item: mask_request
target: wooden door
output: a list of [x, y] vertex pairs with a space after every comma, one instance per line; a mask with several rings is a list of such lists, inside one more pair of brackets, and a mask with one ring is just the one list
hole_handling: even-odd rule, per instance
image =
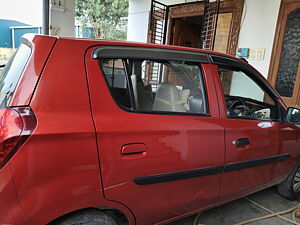
[[183, 46], [188, 47], [199, 48], [200, 46], [200, 38], [201, 32], [200, 25], [189, 22], [182, 19], [175, 19], [173, 27], [173, 32], [172, 45]]
[[283, 0], [281, 4], [280, 9], [274, 43], [271, 61], [269, 79], [271, 83], [282, 97], [285, 102], [287, 106], [299, 107], [300, 105], [300, 34], [300, 0]]
[[[217, 24], [216, 38], [215, 45], [217, 41], [218, 42], [214, 49], [221, 52], [225, 52], [232, 55], [235, 55], [237, 46], [240, 28], [240, 25], [242, 17], [244, 4], [244, 0], [222, 0], [220, 3], [218, 22], [220, 20]], [[174, 24], [176, 20], [191, 17], [204, 17], [204, 5], [202, 1], [190, 3], [173, 5], [175, 6], [169, 5], [168, 18], [167, 40], [166, 44], [175, 45], [173, 40]], [[211, 2], [214, 4], [214, 1]], [[187, 34], [187, 31], [184, 33]], [[220, 27], [220, 29], [217, 28]]]

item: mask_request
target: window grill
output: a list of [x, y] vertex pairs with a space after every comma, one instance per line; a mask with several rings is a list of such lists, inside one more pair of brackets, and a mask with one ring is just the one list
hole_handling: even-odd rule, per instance
[[209, 0], [205, 0], [204, 11], [204, 18], [201, 37], [201, 44], [202, 42], [201, 48], [207, 50], [213, 50], [214, 48], [216, 32], [220, 5], [220, 0], [211, 1]]
[[208, 50], [213, 50], [216, 33], [218, 17], [219, 13], [220, 5], [220, 0], [211, 0], [197, 1], [188, 3], [180, 4], [166, 5], [156, 0], [152, 0], [151, 9], [150, 20], [150, 24], [148, 36], [148, 42], [158, 44], [166, 44], [167, 31], [168, 27], [168, 20], [170, 8], [180, 6], [178, 5], [196, 4], [194, 3], [204, 4], [204, 14], [202, 18], [201, 24], [203, 24], [201, 31], [201, 38], [200, 43], [201, 41], [200, 48]]
[[[200, 48], [208, 50], [213, 50], [214, 46], [214, 42], [216, 34], [217, 23], [220, 5], [220, 0], [208, 0], [193, 2], [182, 4], [166, 5], [156, 0], [152, 0], [149, 29], [148, 38], [148, 42], [158, 44], [166, 44], [166, 41], [170, 8], [179, 6], [180, 5], [193, 4], [197, 3], [204, 4], [204, 13], [203, 18], [201, 22], [203, 25], [201, 29], [200, 40]], [[142, 68], [150, 74], [151, 74], [145, 84], [151, 84], [156, 90], [157, 86], [153, 86], [157, 83], [158, 84], [161, 75], [163, 71], [159, 64], [152, 63], [148, 63]]]
[[[157, 1], [153, 0], [152, 3], [151, 7], [150, 24], [148, 38], [148, 42], [158, 44], [166, 44], [166, 37], [168, 21], [169, 8], [170, 7]], [[147, 84], [151, 84], [154, 92], [156, 91], [158, 83], [159, 83], [160, 76], [162, 72], [162, 68], [160, 64], [151, 62], [147, 62], [144, 69], [149, 74], [148, 79], [146, 82]]]
[[151, 9], [151, 13], [150, 24], [148, 40], [150, 43], [161, 44], [165, 44], [166, 40], [166, 35], [168, 19], [169, 8], [168, 6], [157, 1], [153, 0], [152, 2]]

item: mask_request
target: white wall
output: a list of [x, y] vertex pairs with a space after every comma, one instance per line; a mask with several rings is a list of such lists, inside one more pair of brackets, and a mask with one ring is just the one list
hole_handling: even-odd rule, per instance
[[148, 27], [150, 14], [151, 6], [151, 0], [129, 0], [128, 22], [127, 40], [131, 41], [142, 42], [147, 42]]
[[75, 35], [75, 0], [64, 0], [64, 6], [62, 7], [53, 6], [53, 4], [51, 8], [50, 23], [50, 25], [55, 29], [52, 29], [50, 33], [51, 35], [67, 37], [74, 37]]
[[244, 13], [244, 19], [241, 23], [241, 28], [239, 37], [238, 48], [265, 48], [265, 55], [264, 60], [260, 61], [254, 60], [249, 60], [249, 63], [257, 69], [266, 77], [268, 76], [268, 73], [273, 43], [276, 26], [280, 3], [280, 0], [245, 0]]
[[42, 26], [43, 22], [43, 1], [41, 0], [1, 0], [0, 3], [1, 3], [0, 10], [0, 19], [13, 20], [28, 24], [28, 25], [37, 26]]

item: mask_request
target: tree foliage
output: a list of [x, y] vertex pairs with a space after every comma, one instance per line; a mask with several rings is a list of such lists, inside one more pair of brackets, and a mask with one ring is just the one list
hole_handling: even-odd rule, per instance
[[76, 0], [76, 6], [75, 8], [76, 18], [80, 23], [87, 34], [91, 29], [87, 29], [88, 27], [92, 28], [93, 35], [95, 38], [99, 38], [119, 40], [125, 40], [126, 38], [127, 25], [128, 7], [128, 0]]

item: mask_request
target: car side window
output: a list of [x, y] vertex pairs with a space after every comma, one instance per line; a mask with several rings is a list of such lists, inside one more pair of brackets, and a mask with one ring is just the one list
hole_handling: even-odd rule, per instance
[[104, 59], [100, 61], [101, 67], [105, 76], [108, 85], [110, 89], [110, 91], [112, 95], [115, 100], [119, 105], [128, 109], [132, 108], [132, 106], [130, 96], [130, 91], [127, 80], [126, 79], [126, 72], [124, 64], [122, 59]]
[[[116, 88], [123, 90], [123, 93], [127, 95], [126, 99], [130, 98], [130, 94], [127, 87], [131, 87], [132, 93], [132, 101], [136, 110], [140, 112], [160, 113], [171, 112], [180, 113], [203, 114], [208, 114], [206, 96], [203, 80], [203, 75], [199, 64], [182, 61], [178, 61], [166, 60], [160, 61], [141, 59], [101, 59], [100, 64], [115, 100], [120, 105], [130, 108], [129, 101], [124, 101], [128, 104], [125, 106], [122, 97], [114, 94]], [[119, 75], [116, 73], [120, 69]]]
[[273, 100], [269, 94], [255, 81], [247, 74], [242, 71], [224, 67], [219, 67], [219, 74], [223, 89], [225, 100], [227, 115], [230, 118], [242, 118], [246, 119], [267, 120], [279, 120], [279, 111], [275, 100]]

